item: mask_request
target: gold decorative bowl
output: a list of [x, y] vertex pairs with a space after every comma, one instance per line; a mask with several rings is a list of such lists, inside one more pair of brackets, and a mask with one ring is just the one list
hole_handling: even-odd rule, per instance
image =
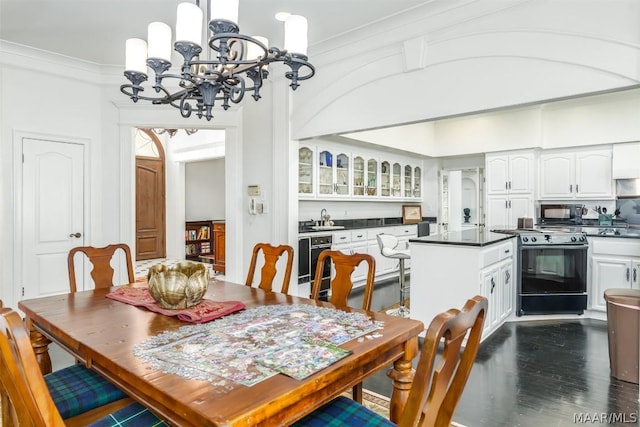
[[156, 264], [150, 268], [147, 276], [149, 292], [162, 308], [169, 309], [184, 309], [198, 304], [202, 299], [207, 290], [209, 278], [209, 272], [204, 264], [185, 261], [169, 267], [163, 264]]

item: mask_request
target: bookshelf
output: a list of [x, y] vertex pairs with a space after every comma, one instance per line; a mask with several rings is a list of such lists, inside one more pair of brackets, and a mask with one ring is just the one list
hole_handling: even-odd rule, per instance
[[185, 257], [189, 260], [202, 260], [201, 257], [206, 256], [211, 257], [214, 252], [214, 246], [212, 225], [212, 221], [187, 221], [185, 227]]

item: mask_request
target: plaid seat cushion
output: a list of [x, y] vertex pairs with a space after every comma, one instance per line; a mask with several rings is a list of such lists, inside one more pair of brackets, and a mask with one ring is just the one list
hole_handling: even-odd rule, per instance
[[54, 402], [64, 420], [66, 419], [111, 402], [127, 397], [122, 391], [94, 371], [79, 364], [75, 364], [69, 367], [47, 374], [44, 378]]
[[90, 427], [132, 427], [136, 426], [143, 427], [152, 427], [169, 426], [165, 422], [159, 419], [143, 406], [137, 403], [133, 403], [91, 424]]
[[292, 425], [295, 427], [337, 427], [343, 426], [348, 427], [360, 427], [396, 426], [395, 424], [358, 403], [344, 396], [340, 396]]

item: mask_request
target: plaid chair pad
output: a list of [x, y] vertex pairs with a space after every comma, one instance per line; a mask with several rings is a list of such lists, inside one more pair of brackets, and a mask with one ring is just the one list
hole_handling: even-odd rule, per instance
[[143, 406], [137, 403], [134, 403], [121, 409], [91, 424], [90, 427], [152, 427], [169, 426], [165, 422], [159, 419]]
[[79, 364], [75, 364], [69, 367], [47, 374], [44, 378], [54, 402], [64, 420], [69, 418], [114, 401], [127, 397], [121, 390], [94, 371]]
[[340, 396], [292, 425], [294, 427], [362, 427], [395, 426], [395, 424], [358, 403], [344, 396]]

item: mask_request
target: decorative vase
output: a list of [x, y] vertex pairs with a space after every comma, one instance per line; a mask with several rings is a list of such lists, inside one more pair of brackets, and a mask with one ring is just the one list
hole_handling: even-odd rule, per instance
[[204, 264], [187, 261], [181, 262], [169, 267], [163, 264], [158, 264], [151, 267], [147, 275], [149, 292], [162, 308], [169, 309], [184, 309], [198, 304], [202, 299], [207, 290], [209, 278], [209, 272]]

